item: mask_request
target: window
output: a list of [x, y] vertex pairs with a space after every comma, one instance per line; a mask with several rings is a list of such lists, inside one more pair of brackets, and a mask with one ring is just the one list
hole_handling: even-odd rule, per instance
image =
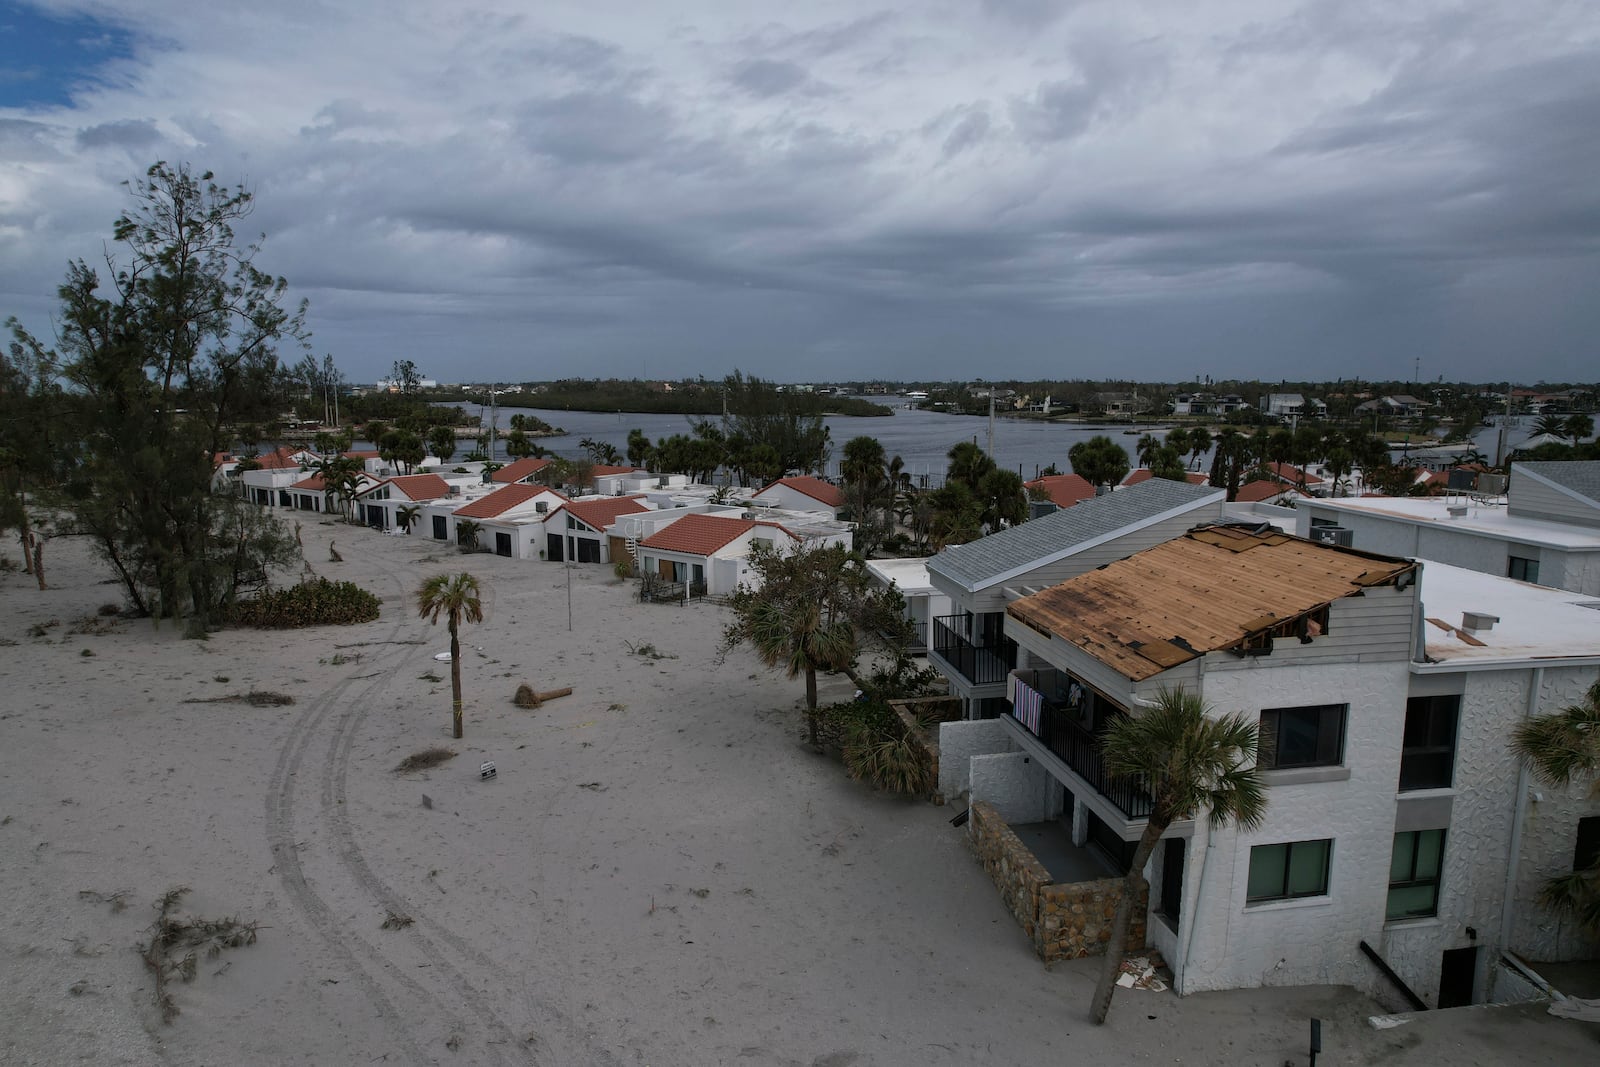
[[1600, 816], [1592, 816], [1579, 819], [1574, 856], [1574, 871], [1582, 871], [1600, 865]]
[[1507, 576], [1513, 579], [1530, 583], [1537, 584], [1539, 579], [1539, 560], [1530, 558], [1512, 555], [1508, 559], [1508, 565]]
[[1399, 792], [1450, 787], [1452, 780], [1460, 696], [1415, 697], [1408, 699], [1399, 782]]
[[1317, 766], [1335, 766], [1341, 763], [1347, 704], [1326, 705], [1262, 710], [1260, 722], [1262, 769], [1274, 769]]
[[1332, 839], [1254, 846], [1251, 850], [1246, 903], [1261, 903], [1278, 900], [1327, 895]]
[[1445, 836], [1444, 829], [1399, 832], [1395, 834], [1392, 855], [1386, 919], [1393, 920], [1436, 915]]

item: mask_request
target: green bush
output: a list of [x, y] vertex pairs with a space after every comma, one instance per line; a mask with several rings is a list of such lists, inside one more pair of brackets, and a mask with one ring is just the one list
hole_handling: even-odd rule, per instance
[[236, 625], [260, 628], [293, 628], [321, 625], [346, 625], [372, 621], [379, 617], [380, 598], [350, 581], [334, 582], [322, 577], [312, 581], [281, 589], [269, 590], [254, 598], [238, 602], [233, 609], [231, 620]]

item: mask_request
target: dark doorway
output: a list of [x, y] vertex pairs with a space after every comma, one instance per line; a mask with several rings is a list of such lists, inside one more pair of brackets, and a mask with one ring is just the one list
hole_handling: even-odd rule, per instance
[[1181, 838], [1169, 838], [1164, 843], [1162, 882], [1160, 898], [1160, 911], [1173, 928], [1177, 928], [1181, 913], [1185, 852], [1186, 841]]
[[1480, 946], [1448, 950], [1442, 953], [1441, 975], [1437, 1006], [1442, 1009], [1472, 1004], [1477, 970], [1477, 960]]
[[564, 537], [559, 534], [549, 534], [547, 538], [547, 557], [549, 561], [560, 562], [564, 561], [563, 549], [564, 543]]
[[446, 540], [448, 536], [447, 523], [446, 517], [442, 515], [436, 515], [432, 517], [433, 539]]

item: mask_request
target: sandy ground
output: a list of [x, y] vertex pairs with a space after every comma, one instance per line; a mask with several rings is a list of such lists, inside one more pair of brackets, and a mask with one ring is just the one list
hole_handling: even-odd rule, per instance
[[[384, 597], [383, 618], [365, 626], [286, 632], [233, 631], [195, 642], [139, 621], [115, 621], [109, 633], [73, 632], [119, 592], [78, 541], [51, 541], [47, 593], [18, 573], [0, 575], [0, 1062], [13, 1063], [392, 1063], [768, 1065], [1108, 1063], [1303, 1064], [1308, 1017], [1325, 1019], [1323, 1064], [1595, 1063], [1598, 1028], [1547, 1018], [1540, 1007], [1443, 1012], [1379, 1035], [1363, 1022], [1378, 1007], [1346, 988], [1267, 989], [1190, 997], [1121, 990], [1105, 1028], [1085, 1021], [1096, 960], [1044, 969], [948, 819], [952, 810], [875, 795], [798, 742], [800, 685], [763, 670], [747, 652], [716, 661], [721, 608], [638, 605], [608, 571], [456, 555], [428, 542], [331, 525], [306, 527], [307, 556], [319, 573], [359, 581]], [[183, 885], [188, 914], [260, 922], [259, 943], [199, 960], [195, 981], [173, 986], [181, 1016], [164, 1025], [137, 951], [161, 893]], [[465, 631], [466, 739], [448, 743], [449, 669], [431, 658], [448, 640], [408, 608], [420, 576], [466, 566], [488, 585], [488, 620]], [[404, 755], [444, 741], [459, 749], [457, 759], [421, 775], [392, 773]], [[509, 701], [520, 681], [576, 693], [529, 712]], [[293, 695], [286, 708], [206, 701], [255, 689]], [[415, 920], [403, 930], [381, 927], [390, 911]], [[478, 781], [480, 760], [498, 764], [496, 780]], [[828, 680], [824, 698], [844, 696], [848, 681]], [[327, 561], [332, 536], [346, 562]]]

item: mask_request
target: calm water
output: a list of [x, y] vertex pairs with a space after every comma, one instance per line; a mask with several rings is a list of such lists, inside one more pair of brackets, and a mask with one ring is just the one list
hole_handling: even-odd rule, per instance
[[[864, 418], [831, 415], [824, 420], [830, 431], [832, 445], [826, 474], [837, 476], [845, 442], [856, 436], [877, 437], [889, 458], [899, 454], [913, 479], [928, 475], [931, 486], [942, 482], [949, 450], [960, 441], [973, 441], [986, 448], [989, 419], [896, 407], [892, 416]], [[1067, 453], [1073, 445], [1097, 435], [1109, 436], [1129, 453], [1131, 467], [1139, 434], [1152, 431], [1163, 437], [1169, 427], [1163, 424], [1152, 427], [1140, 426], [1138, 434], [1125, 434], [1126, 425], [1098, 426], [995, 418], [994, 423], [994, 453], [997, 463], [1030, 479], [1053, 462], [1063, 472], [1071, 470]], [[496, 421], [502, 431], [508, 429], [510, 417], [519, 412], [533, 415], [567, 432], [562, 436], [539, 439], [539, 443], [552, 453], [574, 459], [582, 455], [579, 443], [584, 437], [612, 443], [624, 454], [630, 429], [640, 428], [654, 441], [679, 433], [692, 433], [689, 417], [681, 415], [587, 412], [499, 406]], [[1495, 454], [1497, 429], [1485, 426], [1475, 437], [1477, 447], [1492, 459]], [[1532, 419], [1514, 419], [1508, 446], [1519, 447], [1531, 433]], [[487, 418], [487, 409], [463, 404], [467, 411]], [[1209, 452], [1200, 460], [1200, 469], [1209, 471]]]
[[[891, 417], [826, 417], [832, 444], [827, 473], [837, 475], [844, 444], [855, 435], [877, 437], [889, 458], [899, 454], [913, 478], [929, 474], [932, 485], [942, 480], [949, 450], [960, 441], [975, 441], [981, 448], [987, 445], [988, 417], [947, 414], [897, 408]], [[1112, 437], [1132, 455], [1138, 435], [1123, 436], [1124, 425], [1099, 427], [995, 418], [994, 423], [994, 454], [997, 463], [1032, 479], [1040, 469], [1053, 463], [1062, 471], [1069, 470], [1068, 449], [1100, 433]], [[629, 430], [640, 428], [654, 441], [679, 433], [691, 433], [689, 419], [682, 415], [583, 412], [499, 407], [496, 420], [499, 427], [508, 428], [512, 413], [532, 414], [568, 432], [563, 436], [538, 440], [550, 452], [569, 457], [580, 456], [579, 441], [585, 437], [609, 442], [625, 453]], [[466, 405], [469, 412], [487, 415], [486, 411]]]

